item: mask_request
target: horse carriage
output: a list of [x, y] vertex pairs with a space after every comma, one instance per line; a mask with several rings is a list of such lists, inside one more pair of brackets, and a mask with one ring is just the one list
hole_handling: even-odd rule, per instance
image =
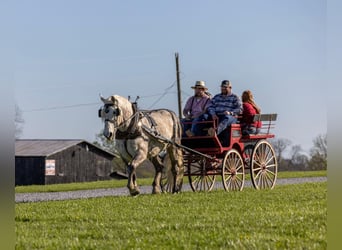
[[[254, 116], [254, 121], [262, 121], [262, 126], [259, 134], [243, 135], [240, 124], [233, 124], [219, 135], [205, 135], [189, 137], [181, 137], [182, 131], [179, 119], [174, 112], [166, 109], [152, 110], [148, 111], [138, 110], [136, 102], [131, 102], [125, 98], [115, 95], [108, 98], [101, 98], [105, 105], [99, 110], [99, 115], [105, 123], [103, 134], [110, 140], [115, 139], [116, 146], [123, 162], [127, 166], [128, 178], [128, 185], [131, 195], [136, 195], [140, 193], [136, 179], [135, 169], [148, 158], [153, 164], [156, 172], [154, 177], [152, 193], [169, 192], [177, 192], [181, 191], [184, 176], [188, 177], [190, 185], [193, 191], [211, 191], [215, 185], [216, 176], [220, 176], [225, 191], [241, 191], [244, 187], [246, 172], [249, 168], [253, 186], [257, 189], [272, 189], [276, 183], [278, 166], [274, 149], [267, 139], [275, 137], [270, 131], [275, 125], [277, 114], [259, 114]], [[217, 128], [217, 121], [204, 121], [206, 127]]]
[[[221, 176], [223, 186], [226, 191], [240, 191], [243, 189], [246, 175], [246, 170], [249, 170], [253, 186], [257, 189], [272, 189], [276, 183], [277, 173], [277, 161], [273, 146], [266, 140], [275, 136], [270, 132], [275, 125], [277, 114], [259, 114], [254, 116], [254, 121], [262, 121], [262, 126], [260, 132], [256, 134], [243, 135], [240, 124], [239, 123], [230, 125], [220, 136], [214, 135], [183, 137], [181, 143], [185, 147], [183, 155], [185, 171], [183, 175], [188, 176], [190, 185], [193, 191], [209, 191], [213, 189], [215, 182], [217, 176]], [[217, 125], [217, 121], [205, 121], [205, 123], [216, 130]], [[190, 148], [193, 150], [186, 150]]]

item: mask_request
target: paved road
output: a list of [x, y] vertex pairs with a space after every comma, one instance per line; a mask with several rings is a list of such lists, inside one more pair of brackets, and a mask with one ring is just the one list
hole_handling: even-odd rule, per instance
[[[125, 188], [109, 188], [105, 189], [83, 190], [76, 191], [56, 192], [30, 193], [19, 193], [15, 194], [15, 203], [30, 202], [53, 201], [61, 200], [93, 198], [97, 197], [112, 196], [129, 196], [128, 188], [124, 187]], [[276, 185], [281, 185], [302, 183], [315, 182], [322, 182], [327, 181], [327, 177], [309, 177], [305, 178], [298, 178], [278, 179]], [[141, 194], [150, 194], [152, 190], [152, 186], [140, 186]], [[182, 186], [182, 191], [190, 191], [191, 189], [188, 183]], [[215, 189], [223, 189], [221, 182], [216, 182]], [[251, 181], [246, 181], [244, 186], [252, 186]]]

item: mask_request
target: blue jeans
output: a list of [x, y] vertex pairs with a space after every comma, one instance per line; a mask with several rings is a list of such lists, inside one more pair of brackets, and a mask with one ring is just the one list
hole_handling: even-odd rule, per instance
[[256, 128], [255, 126], [248, 125], [246, 126], [242, 129], [242, 133], [243, 135], [256, 134], [260, 133], [260, 128]]
[[219, 121], [218, 127], [217, 129], [217, 133], [218, 135], [223, 131], [229, 126], [232, 124], [237, 122], [237, 118], [235, 116], [229, 115], [218, 115]]
[[204, 114], [194, 119], [182, 119], [181, 122], [183, 126], [183, 137], [186, 137], [185, 131], [190, 130], [193, 134], [197, 136], [204, 135], [204, 133], [203, 128], [204, 128], [206, 124], [202, 124], [197, 122], [205, 121], [208, 119], [208, 115], [206, 114]]

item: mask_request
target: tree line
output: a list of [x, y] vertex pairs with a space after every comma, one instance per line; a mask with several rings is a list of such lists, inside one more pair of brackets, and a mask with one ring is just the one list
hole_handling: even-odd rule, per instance
[[[290, 140], [283, 138], [269, 140], [275, 151], [278, 162], [278, 167], [280, 171], [299, 170], [327, 170], [327, 133], [317, 135], [313, 140], [313, 145], [307, 155], [299, 144], [293, 144]], [[287, 158], [284, 157], [284, 152], [289, 149], [289, 153]]]

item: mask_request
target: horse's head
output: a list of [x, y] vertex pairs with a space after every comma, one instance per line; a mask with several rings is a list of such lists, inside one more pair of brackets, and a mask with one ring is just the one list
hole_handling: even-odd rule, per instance
[[131, 104], [128, 100], [124, 98], [119, 96], [114, 95], [107, 98], [100, 97], [103, 103], [104, 103], [103, 107], [99, 110], [98, 115], [103, 120], [105, 124], [103, 134], [108, 140], [113, 140], [115, 135], [116, 129], [124, 130], [128, 126], [129, 122], [129, 118], [133, 113], [132, 109]]

